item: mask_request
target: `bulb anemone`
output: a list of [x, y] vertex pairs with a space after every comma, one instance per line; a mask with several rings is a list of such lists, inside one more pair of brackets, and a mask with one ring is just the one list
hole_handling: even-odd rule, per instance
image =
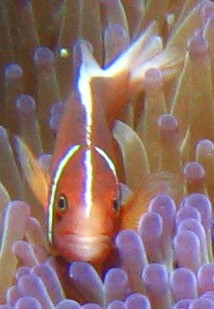
[[[1, 237], [0, 258], [0, 308], [75, 308], [94, 309], [143, 308], [147, 309], [214, 308], [213, 212], [214, 194], [214, 98], [213, 91], [214, 69], [214, 3], [208, 0], [156, 1], [133, 0], [41, 1], [12, 0], [0, 2], [0, 93], [1, 97], [0, 130], [0, 233]], [[54, 250], [46, 240], [44, 211], [42, 206], [46, 201], [54, 142], [63, 109], [63, 105], [78, 77], [79, 67], [85, 61], [89, 71], [107, 72], [112, 65], [115, 69], [110, 78], [99, 77], [93, 85], [93, 89], [98, 99], [109, 102], [109, 116], [117, 101], [123, 103], [111, 131], [121, 152], [122, 167], [119, 173], [123, 188], [122, 195], [124, 202], [121, 212], [121, 227], [114, 240], [115, 252], [101, 265], [75, 261], [67, 263]]]

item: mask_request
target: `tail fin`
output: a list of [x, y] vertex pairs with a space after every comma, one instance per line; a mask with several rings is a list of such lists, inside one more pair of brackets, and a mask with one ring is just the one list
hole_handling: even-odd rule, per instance
[[130, 91], [139, 87], [139, 84], [143, 85], [143, 78], [146, 71], [151, 68], [158, 68], [174, 66], [177, 64], [178, 60], [177, 54], [169, 51], [163, 53], [163, 43], [158, 34], [158, 28], [156, 22], [152, 22], [144, 32], [119, 56], [109, 65], [106, 68], [102, 69], [93, 57], [92, 50], [89, 43], [83, 40], [78, 41], [78, 48], [79, 54], [77, 63], [78, 65], [78, 72], [83, 72], [86, 74], [86, 78], [92, 87], [93, 97], [96, 102], [102, 102], [104, 105], [107, 119], [115, 119], [119, 111], [125, 104], [129, 103]]

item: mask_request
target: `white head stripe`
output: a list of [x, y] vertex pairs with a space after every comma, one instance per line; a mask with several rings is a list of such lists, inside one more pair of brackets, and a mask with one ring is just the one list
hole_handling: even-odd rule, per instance
[[62, 172], [70, 159], [77, 151], [80, 147], [80, 145], [74, 145], [69, 148], [67, 152], [59, 163], [54, 177], [52, 186], [50, 196], [48, 211], [48, 239], [51, 243], [53, 240], [53, 232], [52, 234], [53, 228], [53, 221], [54, 205], [55, 195], [57, 187], [58, 182]]
[[117, 179], [117, 174], [114, 163], [112, 161], [106, 153], [100, 148], [95, 146], [95, 148], [97, 151], [104, 159], [107, 163], [110, 169], [113, 173], [116, 179]]

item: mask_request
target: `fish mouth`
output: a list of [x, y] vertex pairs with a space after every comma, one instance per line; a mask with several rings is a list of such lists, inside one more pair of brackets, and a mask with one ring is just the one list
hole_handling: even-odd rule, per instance
[[81, 261], [94, 262], [103, 260], [110, 251], [112, 245], [112, 241], [110, 237], [106, 235], [95, 235], [91, 236], [72, 234], [68, 234], [70, 235], [66, 235], [59, 237], [61, 238], [55, 237], [54, 244], [58, 252], [68, 261], [75, 261], [73, 260]]

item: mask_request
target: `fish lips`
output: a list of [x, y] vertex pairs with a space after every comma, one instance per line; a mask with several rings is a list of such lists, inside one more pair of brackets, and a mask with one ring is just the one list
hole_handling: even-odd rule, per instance
[[100, 235], [95, 235], [91, 236], [72, 234], [68, 234], [63, 236], [54, 238], [54, 245], [57, 250], [60, 254], [62, 256], [68, 261], [79, 261], [94, 262], [103, 260], [110, 251], [112, 246], [112, 241], [111, 237], [102, 234]]

